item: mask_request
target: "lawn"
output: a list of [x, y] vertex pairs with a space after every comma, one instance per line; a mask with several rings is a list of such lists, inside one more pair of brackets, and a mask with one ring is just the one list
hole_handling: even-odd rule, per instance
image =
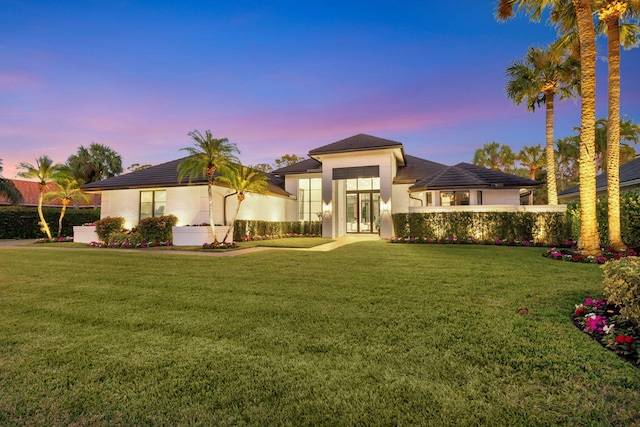
[[[0, 249], [0, 425], [165, 425], [206, 424], [210, 425], [267, 424], [304, 425], [632, 425], [640, 420], [640, 372], [573, 327], [570, 316], [577, 302], [602, 295], [602, 270], [596, 265], [552, 261], [541, 256], [545, 249], [483, 246], [396, 245], [365, 241], [328, 252], [268, 251], [234, 257], [208, 257], [160, 252], [22, 248]], [[531, 314], [519, 315], [515, 311], [526, 306]]]

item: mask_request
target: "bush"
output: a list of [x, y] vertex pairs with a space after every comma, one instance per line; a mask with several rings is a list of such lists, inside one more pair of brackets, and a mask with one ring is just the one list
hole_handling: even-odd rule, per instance
[[[33, 239], [47, 237], [40, 229], [38, 214], [36, 208], [22, 207], [0, 207], [0, 239]], [[73, 226], [79, 226], [88, 223], [92, 223], [100, 218], [100, 211], [92, 209], [83, 209], [67, 208], [63, 223], [63, 227], [61, 231], [61, 236], [73, 236]], [[43, 208], [43, 212], [45, 219], [52, 229], [52, 235], [57, 236], [57, 226], [60, 213], [60, 209], [56, 208]]]
[[603, 265], [604, 275], [605, 294], [608, 301], [619, 306], [621, 315], [636, 326], [640, 326], [640, 259], [636, 257], [631, 257], [609, 262]]
[[141, 235], [143, 241], [155, 243], [164, 242], [172, 242], [172, 227], [176, 225], [178, 221], [177, 217], [173, 215], [165, 215], [167, 216], [145, 218], [141, 220], [135, 230]]
[[283, 236], [289, 234], [303, 234], [322, 235], [322, 222], [318, 221], [307, 222], [293, 221], [276, 222], [243, 220], [237, 220], [234, 225], [233, 236], [234, 240], [239, 241], [248, 238], [252, 238], [256, 236]]
[[124, 225], [125, 219], [121, 217], [106, 217], [94, 222], [96, 229], [96, 233], [100, 241], [107, 242], [109, 241], [109, 236], [113, 233], [118, 233], [122, 231]]
[[103, 241], [106, 243], [113, 243], [118, 244], [118, 247], [124, 243], [128, 243], [132, 246], [135, 246], [145, 241], [140, 233], [134, 231], [130, 232], [122, 231], [117, 232], [113, 232], [108, 235], [106, 240]]
[[454, 212], [404, 213], [393, 214], [394, 231], [397, 237], [428, 238], [440, 239], [445, 238], [454, 238], [461, 239], [474, 238], [478, 240], [494, 240], [499, 239], [523, 241], [556, 242], [567, 240], [571, 238], [570, 229], [566, 214], [561, 212]]

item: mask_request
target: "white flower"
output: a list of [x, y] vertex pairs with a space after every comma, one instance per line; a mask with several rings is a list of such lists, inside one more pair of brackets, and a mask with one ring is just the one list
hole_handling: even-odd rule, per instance
[[614, 328], [615, 324], [610, 324], [612, 325], [605, 325], [603, 328], [603, 332], [604, 330], [605, 334], [609, 334]]
[[592, 318], [590, 319], [594, 319], [596, 318], [596, 314], [594, 313], [589, 313], [584, 317]]

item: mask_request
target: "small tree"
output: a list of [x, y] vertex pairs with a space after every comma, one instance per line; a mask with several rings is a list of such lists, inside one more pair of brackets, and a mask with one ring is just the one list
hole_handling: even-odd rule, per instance
[[261, 194], [265, 193], [268, 189], [268, 185], [267, 176], [261, 171], [241, 165], [229, 164], [221, 170], [221, 176], [217, 177], [219, 181], [227, 185], [234, 190], [237, 197], [237, 204], [236, 209], [232, 218], [231, 224], [224, 237], [223, 242], [225, 242], [227, 238], [232, 231], [242, 202], [245, 200], [245, 192], [251, 192]]
[[217, 240], [215, 230], [214, 207], [213, 188], [215, 176], [217, 169], [233, 162], [239, 162], [234, 153], [240, 153], [235, 144], [229, 142], [227, 138], [218, 139], [214, 138], [210, 130], [206, 131], [204, 137], [199, 131], [195, 130], [188, 134], [195, 142], [195, 147], [188, 147], [181, 149], [188, 152], [190, 156], [183, 160], [178, 166], [178, 180], [181, 182], [184, 178], [188, 177], [190, 184], [192, 180], [201, 176], [206, 178], [208, 187], [209, 215], [210, 226], [215, 243]]
[[61, 237], [62, 226], [67, 207], [72, 202], [89, 202], [92, 198], [80, 189], [80, 182], [72, 175], [70, 170], [66, 168], [60, 171], [54, 178], [54, 180], [58, 187], [56, 190], [50, 191], [44, 194], [44, 200], [60, 199], [62, 206], [58, 222], [58, 227], [57, 238]]
[[44, 198], [45, 189], [48, 183], [53, 181], [62, 168], [62, 164], [53, 164], [53, 162], [47, 155], [36, 158], [36, 166], [24, 162], [19, 164], [19, 168], [24, 170], [18, 173], [18, 176], [29, 179], [36, 179], [38, 182], [39, 191], [38, 208], [41, 229], [47, 236], [50, 240], [52, 237], [51, 232], [43, 214], [42, 205]]

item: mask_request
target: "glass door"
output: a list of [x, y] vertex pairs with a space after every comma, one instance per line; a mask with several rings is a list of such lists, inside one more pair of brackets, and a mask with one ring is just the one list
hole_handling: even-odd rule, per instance
[[347, 233], [373, 233], [377, 231], [380, 213], [380, 197], [379, 193], [370, 192], [361, 192], [347, 193], [346, 212], [346, 229]]
[[359, 219], [358, 212], [358, 194], [347, 194], [346, 213], [346, 231], [349, 233], [357, 233], [359, 229], [358, 224]]

